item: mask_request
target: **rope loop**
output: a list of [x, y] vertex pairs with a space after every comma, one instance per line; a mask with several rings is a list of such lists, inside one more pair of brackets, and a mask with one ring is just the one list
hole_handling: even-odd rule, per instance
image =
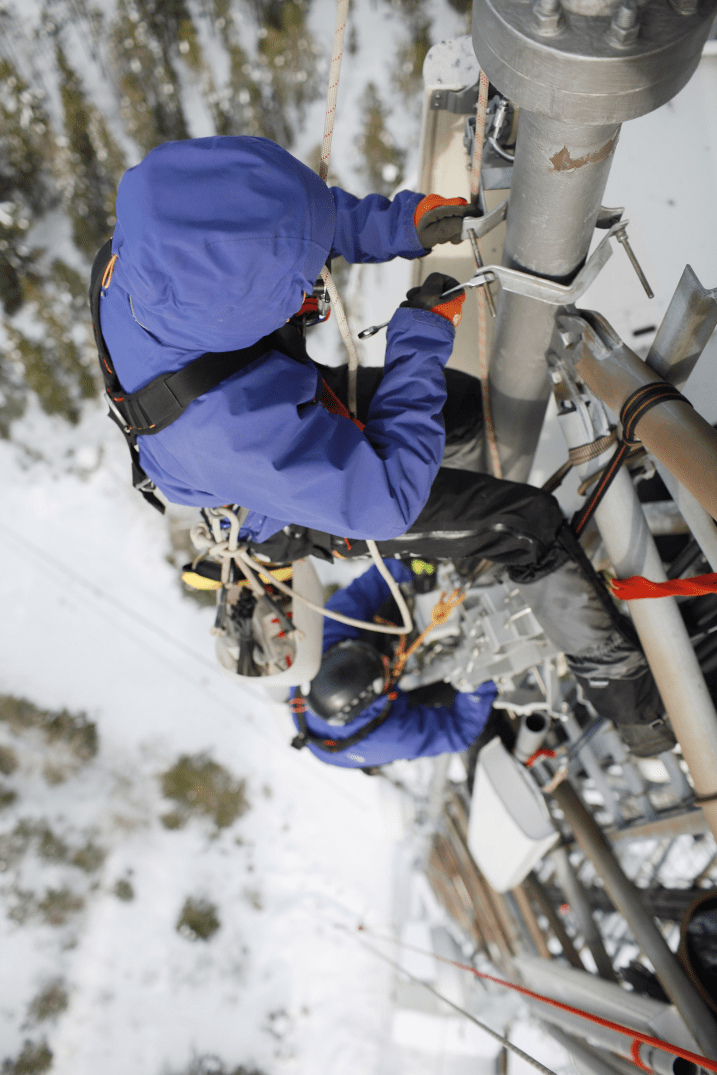
[[649, 410], [661, 403], [675, 401], [685, 403], [692, 408], [691, 402], [673, 385], [668, 382], [658, 381], [642, 386], [630, 395], [623, 405], [620, 412], [620, 418], [623, 428], [622, 441], [631, 447], [635, 446], [641, 443], [635, 432], [637, 424]]
[[692, 407], [691, 403], [670, 382], [658, 381], [641, 386], [628, 397], [621, 408], [620, 415], [623, 430], [622, 437], [618, 440], [615, 452], [608, 464], [600, 476], [596, 486], [582, 510], [573, 517], [573, 527], [576, 537], [580, 535], [602, 500], [630, 451], [639, 446], [640, 442], [636, 435], [636, 426], [649, 410], [661, 403], [670, 402], [683, 402]]

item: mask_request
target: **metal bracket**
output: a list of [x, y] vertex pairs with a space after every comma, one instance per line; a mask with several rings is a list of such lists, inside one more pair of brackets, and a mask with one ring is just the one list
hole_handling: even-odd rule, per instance
[[432, 91], [430, 99], [430, 110], [445, 110], [458, 115], [467, 115], [475, 112], [477, 104], [479, 91], [479, 82], [471, 86], [456, 90], [444, 89], [436, 89]]
[[[571, 305], [580, 298], [594, 281], [612, 254], [610, 239], [616, 236], [618, 231], [624, 228], [627, 220], [612, 226], [596, 249], [570, 285], [561, 285], [549, 279], [524, 273], [504, 266], [490, 265], [478, 270], [471, 279], [459, 287], [464, 288], [480, 286], [497, 279], [504, 290], [510, 292], [555, 306]], [[459, 288], [455, 288], [443, 293], [441, 298], [445, 299]], [[479, 218], [479, 220], [488, 221], [489, 217]]]
[[482, 216], [472, 216], [464, 218], [461, 236], [462, 240], [469, 239], [472, 235], [477, 239], [481, 238], [506, 219], [508, 210], [508, 199], [506, 199], [489, 213]]

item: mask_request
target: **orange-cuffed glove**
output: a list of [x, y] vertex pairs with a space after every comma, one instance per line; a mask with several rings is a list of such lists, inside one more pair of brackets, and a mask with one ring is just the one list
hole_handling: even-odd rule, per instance
[[409, 290], [405, 300], [399, 306], [428, 310], [448, 319], [456, 328], [460, 322], [462, 314], [462, 306], [465, 300], [465, 294], [464, 289], [452, 295], [444, 302], [440, 302], [441, 295], [446, 291], [459, 286], [459, 282], [450, 276], [439, 272], [435, 272], [430, 274], [420, 287], [416, 287]]
[[460, 242], [464, 216], [477, 216], [476, 206], [468, 204], [464, 198], [447, 199], [437, 194], [429, 194], [419, 202], [414, 212], [414, 221], [419, 241], [425, 249], [430, 249], [437, 244], [448, 242], [456, 244]]

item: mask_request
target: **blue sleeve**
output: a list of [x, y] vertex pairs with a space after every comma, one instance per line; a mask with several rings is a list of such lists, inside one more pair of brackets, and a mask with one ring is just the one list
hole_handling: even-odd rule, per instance
[[395, 737], [399, 751], [394, 757], [414, 758], [459, 752], [466, 749], [477, 737], [486, 725], [497, 690], [493, 682], [487, 681], [470, 694], [458, 694], [451, 707], [419, 705], [407, 711], [401, 723], [400, 737]]
[[375, 193], [360, 200], [337, 187], [332, 187], [331, 192], [336, 208], [336, 222], [331, 254], [343, 256], [349, 263], [362, 262], [366, 263], [385, 262], [397, 256], [410, 259], [423, 256], [426, 252], [419, 242], [413, 219], [416, 207], [425, 195], [409, 191], [400, 191], [392, 201]]
[[442, 410], [446, 396], [443, 368], [451, 355], [455, 331], [449, 320], [429, 311], [399, 307], [389, 323], [384, 377], [370, 405], [367, 424], [362, 432], [346, 417], [330, 413], [316, 402], [318, 375], [314, 365], [299, 363], [276, 352], [191, 403], [183, 417], [156, 436], [141, 438], [140, 457], [144, 468], [171, 501], [206, 505], [236, 503], [250, 509], [241, 534], [259, 543], [291, 523], [354, 539], [390, 540], [406, 532], [423, 508], [441, 463], [445, 440]]
[[[360, 620], [371, 622], [375, 613], [390, 596], [389, 587], [374, 565], [355, 580], [347, 587], [333, 594], [326, 603], [326, 608]], [[328, 619], [324, 619], [323, 648], [324, 652], [338, 642], [348, 638], [358, 638], [363, 633], [360, 629]], [[385, 560], [385, 564], [393, 578], [399, 583], [410, 581], [411, 571], [399, 560]]]
[[237, 489], [243, 461], [223, 453], [220, 466], [232, 476], [222, 490], [224, 502], [232, 501], [253, 509], [255, 500], [260, 499], [265, 511], [248, 516], [241, 534], [257, 541], [265, 540], [288, 522], [355, 539], [391, 540], [406, 532], [422, 510], [442, 461], [445, 439], [442, 411], [446, 396], [443, 369], [451, 353], [455, 331], [449, 320], [429, 311], [399, 308], [388, 325], [385, 373], [371, 404], [363, 433], [349, 419], [329, 413], [317, 403], [299, 407], [300, 422], [273, 423], [262, 454], [255, 457], [250, 491]]

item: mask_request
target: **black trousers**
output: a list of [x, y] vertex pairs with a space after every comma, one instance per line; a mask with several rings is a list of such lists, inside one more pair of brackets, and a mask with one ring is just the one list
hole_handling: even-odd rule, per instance
[[[456, 559], [479, 556], [509, 567], [520, 574], [520, 581], [530, 581], [553, 570], [566, 560], [569, 554], [558, 540], [566, 528], [560, 507], [553, 496], [532, 486], [495, 479], [489, 475], [441, 467], [433, 484], [426, 504], [412, 526], [398, 538], [376, 543], [385, 558], [420, 556], [431, 559]], [[300, 526], [290, 526], [251, 548], [276, 562], [287, 563], [309, 554], [332, 561], [334, 549], [347, 558], [367, 556], [366, 542], [329, 534]]]

